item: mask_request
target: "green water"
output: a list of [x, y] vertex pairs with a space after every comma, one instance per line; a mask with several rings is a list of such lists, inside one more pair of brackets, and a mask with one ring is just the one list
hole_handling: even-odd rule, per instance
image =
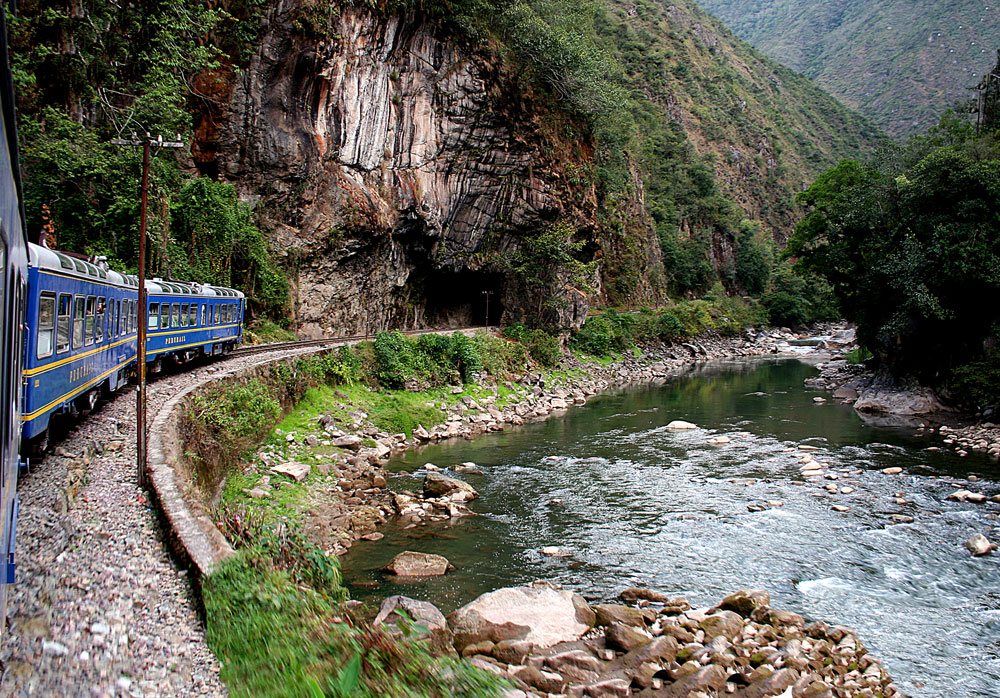
[[[997, 696], [1000, 683], [1000, 555], [972, 560], [961, 544], [975, 531], [997, 539], [996, 506], [945, 502], [954, 478], [975, 472], [985, 480], [969, 487], [992, 494], [1000, 492], [997, 467], [984, 459], [924, 450], [935, 437], [917, 437], [915, 429], [869, 425], [848, 407], [830, 402], [817, 405], [801, 382], [816, 369], [797, 360], [710, 364], [667, 382], [603, 395], [561, 417], [495, 434], [431, 445], [395, 460], [390, 466], [401, 473], [389, 483], [395, 490], [420, 490], [421, 468], [428, 461], [444, 468], [468, 461], [478, 464], [482, 474], [460, 474], [483, 495], [473, 505], [477, 517], [407, 529], [390, 524], [381, 543], [358, 543], [344, 559], [345, 577], [355, 597], [377, 599], [397, 593], [430, 600], [447, 612], [487, 591], [539, 579], [554, 580], [595, 600], [612, 598], [625, 586], [649, 586], [706, 605], [739, 588], [767, 588], [776, 604], [812, 618], [854, 627], [907, 691], [918, 696]], [[415, 583], [390, 582], [378, 570], [403, 549], [444, 554], [458, 569], [452, 574]], [[836, 469], [863, 471], [856, 476], [844, 472], [835, 484], [855, 487], [853, 495], [825, 495], [820, 484], [793, 484], [801, 479], [794, 444], [816, 445], [815, 457]], [[681, 433], [663, 427], [676, 418], [696, 423], [700, 429]], [[753, 513], [746, 506], [778, 499], [784, 506]], [[915, 524], [889, 525], [893, 512], [916, 517]], [[566, 555], [548, 558], [539, 552], [543, 546], [559, 546]], [[712, 446], [708, 439], [721, 433], [733, 437], [729, 445]], [[887, 476], [879, 471], [890, 466], [904, 467], [903, 475]], [[913, 504], [895, 505], [894, 494], [902, 491]], [[832, 503], [852, 507], [846, 514], [830, 510]]]

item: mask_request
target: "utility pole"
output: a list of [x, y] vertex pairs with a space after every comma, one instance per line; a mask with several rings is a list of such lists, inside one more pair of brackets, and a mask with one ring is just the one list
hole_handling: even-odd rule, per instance
[[121, 146], [142, 147], [143, 151], [139, 244], [138, 287], [137, 368], [137, 480], [140, 487], [144, 487], [146, 483], [146, 350], [147, 306], [145, 284], [145, 249], [147, 220], [148, 174], [151, 148], [180, 148], [184, 146], [178, 133], [176, 141], [164, 141], [162, 135], [153, 140], [148, 132], [144, 138], [136, 138], [134, 133], [132, 139], [112, 139], [112, 144]]
[[490, 325], [489, 304], [489, 300], [491, 295], [495, 292], [491, 290], [484, 290], [482, 292], [485, 298], [486, 310], [486, 322], [485, 322], [487, 333], [489, 330]]

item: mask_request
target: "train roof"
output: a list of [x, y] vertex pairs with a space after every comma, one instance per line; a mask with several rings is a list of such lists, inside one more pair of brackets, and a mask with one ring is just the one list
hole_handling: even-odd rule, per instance
[[145, 284], [147, 294], [166, 295], [174, 294], [181, 295], [191, 295], [208, 298], [222, 298], [226, 297], [241, 299], [245, 297], [243, 293], [231, 288], [183, 281], [165, 280], [158, 278], [151, 280], [146, 280]]
[[68, 275], [91, 281], [121, 286], [138, 288], [138, 278], [133, 275], [124, 275], [108, 268], [104, 264], [100, 265], [29, 242], [29, 265], [36, 268], [53, 270]]
[[[107, 267], [106, 263], [93, 263], [75, 256], [30, 243], [30, 266], [42, 269], [50, 269], [66, 275], [74, 276], [87, 280], [138, 289], [138, 276], [122, 274]], [[210, 298], [245, 298], [244, 294], [236, 289], [184, 281], [167, 280], [156, 278], [144, 281], [147, 294], [166, 295], [183, 295]]]

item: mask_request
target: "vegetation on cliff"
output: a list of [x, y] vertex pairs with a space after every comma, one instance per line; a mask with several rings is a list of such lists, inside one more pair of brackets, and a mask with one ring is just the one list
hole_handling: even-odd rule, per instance
[[[1000, 337], [1000, 238], [996, 233], [1000, 218], [1000, 128], [995, 103], [985, 111], [990, 116], [979, 133], [968, 119], [949, 113], [926, 135], [912, 138], [906, 146], [887, 148], [869, 162], [845, 161], [819, 178], [800, 198], [811, 212], [799, 225], [785, 253], [798, 258], [799, 266], [820, 272], [831, 282], [846, 318], [857, 322], [859, 340], [896, 374], [912, 375], [942, 387], [952, 382], [962, 396], [981, 404], [1000, 401], [1000, 384], [996, 384], [995, 358]], [[987, 362], [969, 368], [970, 362]]]
[[[137, 264], [141, 149], [112, 145], [111, 139], [149, 134], [192, 141], [191, 105], [208, 97], [194, 88], [195, 77], [230, 59], [204, 39], [218, 32], [231, 31], [236, 20], [224, 10], [158, 1], [144, 4], [95, 2], [85, 6], [53, 0], [27, 0], [10, 23], [13, 66], [18, 97], [27, 225], [32, 236], [44, 229], [52, 245], [72, 251], [106, 255], [116, 268], [133, 271]], [[284, 314], [289, 288], [248, 208], [237, 200], [233, 186], [190, 175], [188, 157], [154, 152], [150, 174], [148, 237], [151, 274], [237, 287], [247, 292], [251, 313]]]
[[924, 132], [935, 123], [939, 114], [969, 97], [967, 91], [992, 64], [1000, 30], [1000, 13], [989, 4], [966, 2], [959, 0], [836, 0], [806, 4], [795, 0], [699, 0], [700, 4], [723, 20], [735, 33], [775, 59], [809, 77], [852, 108], [865, 115], [891, 135], [901, 139]]
[[[523, 98], [543, 102], [562, 115], [563, 138], [587, 144], [594, 154], [565, 175], [596, 190], [599, 205], [592, 221], [572, 221], [596, 236], [604, 301], [625, 307], [665, 278], [670, 294], [700, 296], [720, 279], [729, 292], [763, 292], [769, 273], [761, 269], [797, 215], [790, 201], [793, 190], [841, 157], [869, 151], [878, 133], [806, 81], [725, 36], [691, 1], [642, 0], [637, 10], [620, 1], [518, 0], [498, 8], [484, 0], [396, 0], [385, 2], [301, 0], [293, 7], [293, 28], [304, 45], [335, 41], [334, 20], [349, 7], [383, 16], [420, 15], [472, 52], [499, 58], [506, 67], [504, 79], [520, 85]], [[233, 0], [195, 9], [157, 1], [138, 6], [97, 2], [80, 7], [57, 0], [27, 0], [12, 28], [24, 147], [28, 220], [32, 230], [47, 228], [59, 247], [108, 255], [121, 268], [135, 266], [138, 208], [138, 157], [136, 151], [110, 146], [110, 138], [133, 133], [178, 134], [199, 152], [157, 155], [151, 175], [150, 240], [152, 272], [237, 286], [248, 292], [253, 310], [280, 319], [287, 316], [288, 284], [258, 226], [264, 213], [239, 202], [232, 185], [192, 176], [201, 150], [210, 146], [203, 115], [224, 112], [225, 84], [247, 67], [262, 38], [270, 5], [262, 0]], [[581, 255], [571, 234], [564, 261], [531, 278], [563, 283], [566, 270], [580, 277], [595, 250]], [[655, 226], [664, 266], [652, 263], [646, 246], [648, 220]], [[546, 314], [544, 292], [527, 298], [540, 316]], [[574, 284], [583, 294], [598, 287], [588, 282]], [[509, 264], [522, 269], [532, 260], [514, 259]], [[202, 119], [199, 132], [192, 128], [192, 114]]]

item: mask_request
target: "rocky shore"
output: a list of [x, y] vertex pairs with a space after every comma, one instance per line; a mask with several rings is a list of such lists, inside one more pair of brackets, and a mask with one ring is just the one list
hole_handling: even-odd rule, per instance
[[452, 646], [479, 668], [501, 675], [515, 686], [505, 698], [584, 697], [702, 698], [711, 696], [813, 698], [890, 698], [901, 694], [878, 659], [869, 654], [853, 631], [819, 622], [808, 624], [797, 614], [772, 608], [766, 590], [738, 591], [713, 608], [695, 609], [683, 598], [673, 598], [649, 589], [629, 588], [620, 593], [625, 604], [588, 604], [581, 596], [540, 581], [528, 587], [509, 588], [487, 593], [445, 618], [432, 604], [397, 596], [384, 599], [374, 623], [393, 626], [400, 608], [424, 627], [438, 646]]

